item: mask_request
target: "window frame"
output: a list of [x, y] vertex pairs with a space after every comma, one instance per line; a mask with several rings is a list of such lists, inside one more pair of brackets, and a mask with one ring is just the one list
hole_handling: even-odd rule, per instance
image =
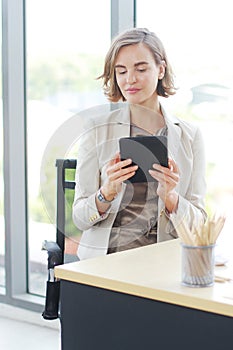
[[[26, 33], [25, 29], [26, 17], [25, 12], [26, 4], [26, 0], [2, 0], [2, 53], [3, 125], [3, 133], [4, 151], [3, 158], [4, 170], [3, 174], [4, 178], [4, 207], [5, 229], [5, 292], [0, 294], [0, 302], [16, 306], [38, 312], [42, 312], [44, 307], [44, 297], [29, 294], [28, 289], [28, 226], [27, 203], [27, 113], [26, 74]], [[112, 37], [119, 32], [127, 28], [135, 26], [136, 0], [109, 0], [111, 3], [111, 27], [110, 29]]]

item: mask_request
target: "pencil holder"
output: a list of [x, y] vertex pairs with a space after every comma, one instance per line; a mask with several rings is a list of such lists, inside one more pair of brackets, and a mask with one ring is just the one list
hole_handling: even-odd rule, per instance
[[181, 243], [182, 251], [182, 258], [181, 262], [182, 266], [181, 271], [182, 269], [182, 285], [193, 287], [207, 287], [213, 285], [214, 281], [214, 252], [215, 244], [206, 246], [194, 246], [188, 245]]

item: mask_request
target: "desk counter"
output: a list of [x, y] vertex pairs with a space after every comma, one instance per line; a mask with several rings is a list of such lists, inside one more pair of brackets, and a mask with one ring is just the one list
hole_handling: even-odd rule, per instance
[[[67, 264], [56, 267], [55, 272], [56, 277], [64, 280], [117, 292], [177, 305], [213, 313], [226, 316], [233, 317], [233, 283], [228, 282], [222, 283], [215, 283], [212, 287], [198, 288], [194, 288], [186, 287], [181, 285], [181, 251], [180, 240], [179, 239], [130, 250], [105, 256]], [[233, 270], [231, 265], [214, 268], [216, 275], [228, 277], [233, 277]]]

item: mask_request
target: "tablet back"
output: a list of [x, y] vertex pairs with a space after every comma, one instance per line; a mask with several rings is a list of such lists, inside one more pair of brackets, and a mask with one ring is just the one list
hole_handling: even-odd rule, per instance
[[127, 181], [134, 183], [146, 182], [157, 181], [151, 177], [148, 171], [150, 169], [152, 169], [152, 164], [155, 163], [160, 164], [166, 167], [168, 166], [167, 138], [166, 136], [145, 136], [127, 137], [119, 139], [121, 159], [123, 160], [129, 158], [131, 158], [134, 164], [138, 165], [139, 167], [134, 176]]

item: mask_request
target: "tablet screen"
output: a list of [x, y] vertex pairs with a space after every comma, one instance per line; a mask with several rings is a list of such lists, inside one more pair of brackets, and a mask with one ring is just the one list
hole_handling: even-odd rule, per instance
[[143, 182], [147, 182], [156, 181], [153, 177], [152, 178], [147, 170], [152, 169], [152, 164], [156, 163], [166, 167], [168, 167], [167, 136], [145, 136], [127, 137], [119, 139], [121, 159], [123, 160], [131, 157], [134, 166], [135, 163], [139, 167], [134, 176], [127, 181], [134, 183]]

